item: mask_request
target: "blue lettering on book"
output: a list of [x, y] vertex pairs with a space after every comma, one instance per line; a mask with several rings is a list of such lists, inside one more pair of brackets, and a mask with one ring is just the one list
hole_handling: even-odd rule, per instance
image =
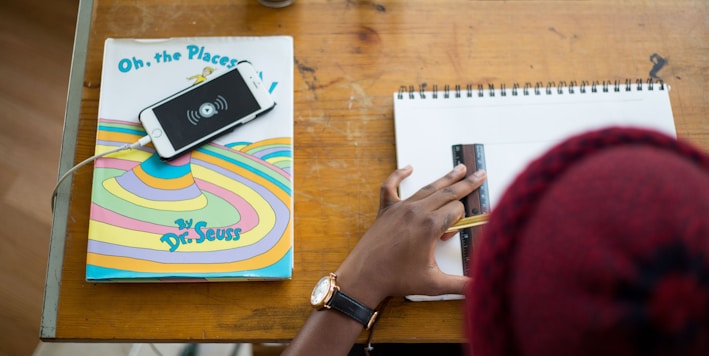
[[[180, 51], [164, 50], [156, 52], [151, 59], [142, 58], [138, 58], [134, 56], [120, 59], [117, 68], [121, 73], [127, 73], [135, 70], [139, 70], [146, 67], [150, 67], [153, 63], [158, 64], [175, 62], [179, 61], [184, 57], [185, 53]], [[228, 68], [232, 68], [238, 63], [239, 59], [225, 55], [208, 51], [206, 47], [192, 44], [186, 46], [186, 54], [187, 60], [196, 61], [202, 61], [214, 65], [219, 65]]]
[[164, 50], [161, 52], [163, 53], [157, 52], [154, 57], [158, 64], [159, 63], [164, 62], [179, 61], [181, 54], [180, 52], [175, 52], [171, 54]]
[[[119, 61], [118, 68], [120, 72], [126, 73], [133, 69], [139, 69], [146, 65], [146, 63], [142, 60], [135, 58], [137, 57], [132, 57], [132, 59], [124, 58]], [[147, 66], [150, 66], [150, 62], [147, 62]]]
[[201, 60], [213, 64], [217, 64], [231, 68], [237, 64], [238, 60], [230, 57], [211, 53], [205, 50], [205, 46], [189, 45], [187, 46], [188, 54], [188, 59], [193, 60]]
[[167, 233], [162, 236], [160, 240], [168, 245], [170, 252], [174, 252], [182, 245], [194, 243], [200, 244], [205, 242], [214, 241], [238, 241], [240, 237], [241, 228], [208, 228], [206, 222], [200, 221], [195, 224], [193, 230], [197, 236], [190, 236], [190, 229], [193, 223], [192, 219], [177, 219], [175, 223], [181, 232], [179, 235], [174, 233]]

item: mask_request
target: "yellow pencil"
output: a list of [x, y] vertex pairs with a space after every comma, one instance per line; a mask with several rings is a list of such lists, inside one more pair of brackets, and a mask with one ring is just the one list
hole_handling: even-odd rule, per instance
[[469, 217], [466, 217], [461, 219], [448, 229], [446, 232], [454, 232], [466, 228], [482, 225], [487, 223], [489, 219], [489, 214], [480, 214]]

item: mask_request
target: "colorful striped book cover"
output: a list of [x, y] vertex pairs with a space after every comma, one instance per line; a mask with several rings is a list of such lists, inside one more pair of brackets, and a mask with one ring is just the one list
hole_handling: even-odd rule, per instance
[[223, 281], [285, 279], [291, 278], [293, 264], [293, 41], [289, 36], [267, 37], [210, 37], [155, 39], [107, 39], [105, 43], [95, 153], [99, 154], [127, 143], [132, 143], [146, 135], [137, 117], [142, 109], [172, 94], [229, 69], [239, 60], [249, 60], [256, 68], [277, 104], [273, 110], [225, 135], [168, 163], [160, 161], [150, 144], [139, 149], [116, 153], [97, 160], [94, 166], [87, 258], [86, 280], [98, 282], [142, 282]]

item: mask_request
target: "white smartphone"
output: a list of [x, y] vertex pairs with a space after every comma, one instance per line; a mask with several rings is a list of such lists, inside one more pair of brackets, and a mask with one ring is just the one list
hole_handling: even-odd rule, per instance
[[232, 69], [214, 78], [188, 88], [142, 110], [139, 115], [139, 119], [151, 139], [159, 157], [164, 160], [170, 160], [243, 124], [272, 109], [276, 104], [249, 61], [241, 61]]

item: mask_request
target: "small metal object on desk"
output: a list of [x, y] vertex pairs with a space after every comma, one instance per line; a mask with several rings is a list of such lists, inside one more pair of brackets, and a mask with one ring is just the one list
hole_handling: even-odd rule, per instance
[[290, 5], [294, 3], [296, 1], [294, 0], [258, 0], [259, 3], [267, 7], [276, 8], [282, 8]]

